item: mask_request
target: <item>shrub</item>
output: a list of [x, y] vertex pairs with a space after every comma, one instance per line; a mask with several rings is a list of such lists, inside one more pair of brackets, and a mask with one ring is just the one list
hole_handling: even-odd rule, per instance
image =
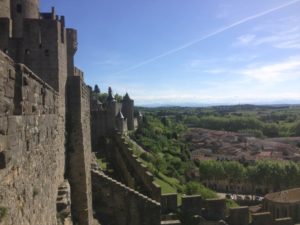
[[199, 194], [205, 199], [217, 198], [217, 194], [211, 190], [205, 187], [201, 184], [197, 182], [190, 182], [186, 184], [184, 189], [184, 193], [188, 195], [192, 195]]

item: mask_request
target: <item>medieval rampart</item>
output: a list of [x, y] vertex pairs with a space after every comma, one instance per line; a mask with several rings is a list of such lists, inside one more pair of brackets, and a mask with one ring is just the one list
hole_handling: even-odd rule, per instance
[[69, 76], [67, 82], [67, 90], [68, 96], [67, 100], [68, 104], [67, 113], [68, 147], [67, 158], [67, 174], [71, 187], [71, 191], [72, 211], [75, 222], [77, 222], [82, 225], [87, 225], [91, 224], [93, 211], [92, 207], [91, 186], [90, 163], [91, 165], [91, 146], [90, 123], [90, 90], [84, 83], [81, 76]]
[[160, 225], [160, 204], [132, 189], [116, 181], [100, 172], [94, 170], [92, 173], [93, 203], [95, 212], [98, 217], [99, 215], [99, 221], [104, 224], [127, 225]]
[[[157, 201], [160, 201], [161, 193], [161, 188], [157, 185], [154, 182], [154, 178], [152, 174], [148, 171], [147, 167], [143, 165], [133, 153], [133, 152], [128, 143], [126, 143], [125, 138], [118, 134], [117, 134], [115, 135], [114, 136], [114, 141], [116, 146], [115, 151], [114, 157], [116, 157], [116, 160], [126, 166], [127, 170], [131, 175], [134, 179], [137, 184], [142, 187], [141, 192], [148, 196]], [[119, 161], [124, 161], [122, 162]]]
[[64, 167], [65, 163], [64, 158], [64, 130], [60, 129], [64, 120], [64, 115], [59, 115], [57, 108], [58, 102], [58, 94], [27, 68], [20, 64], [15, 65], [14, 62], [1, 52], [0, 53], [0, 152], [0, 207], [6, 212], [4, 218], [0, 218], [6, 224], [16, 224], [20, 225], [27, 224], [56, 224], [57, 217], [56, 200], [58, 188], [64, 181]]

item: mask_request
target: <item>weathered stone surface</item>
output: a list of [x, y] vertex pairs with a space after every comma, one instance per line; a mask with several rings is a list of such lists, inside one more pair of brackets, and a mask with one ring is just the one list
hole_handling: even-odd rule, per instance
[[91, 145], [90, 122], [90, 95], [89, 90], [82, 80], [81, 76], [74, 76], [68, 78], [68, 130], [69, 134], [68, 145], [68, 158], [69, 160], [67, 164], [68, 170], [68, 176], [71, 186], [72, 212], [73, 218], [81, 225], [88, 225], [92, 223], [93, 215], [91, 189]]
[[[29, 70], [21, 66], [14, 66], [12, 61], [0, 51], [0, 73], [1, 81], [0, 85], [5, 92], [0, 92], [0, 99], [5, 101], [0, 102], [0, 164], [0, 205], [8, 210], [5, 220], [5, 224], [10, 225], [40, 224], [51, 225], [56, 224], [56, 198], [58, 186], [64, 180], [64, 156], [65, 150], [64, 143], [65, 139], [64, 114], [60, 114], [56, 109], [58, 102], [57, 94], [52, 88], [48, 86]], [[40, 88], [44, 88], [52, 102], [46, 106], [52, 110], [40, 110], [46, 107], [42, 104], [41, 95], [39, 94]], [[26, 76], [27, 86], [19, 83]], [[37, 107], [33, 113], [33, 105]]]
[[247, 207], [239, 207], [235, 208], [230, 208], [229, 212], [229, 216], [228, 220], [230, 225], [248, 225], [249, 223], [249, 208]]
[[177, 194], [165, 194], [161, 196], [161, 200], [162, 214], [167, 214], [171, 212], [177, 212]]
[[270, 213], [269, 212], [265, 212], [263, 213], [257, 213], [252, 215], [252, 225], [272, 225], [273, 223], [273, 221]]
[[202, 197], [199, 195], [196, 195], [192, 196], [186, 196], [182, 197], [182, 204], [181, 209], [183, 216], [186, 220], [189, 220], [189, 218], [193, 218], [195, 215], [202, 216], [202, 209], [204, 205], [202, 204], [204, 203]]
[[133, 190], [103, 174], [94, 170], [92, 173], [93, 199], [94, 209], [96, 214], [96, 218], [104, 225], [108, 225], [112, 224], [117, 225], [123, 225], [127, 224], [134, 225], [160, 225], [160, 204], [141, 194]]
[[66, 180], [59, 186], [58, 190], [57, 203], [57, 216], [58, 224], [67, 225], [72, 225], [71, 210], [71, 193], [70, 186], [67, 180]]
[[216, 221], [225, 219], [225, 215], [226, 205], [225, 199], [209, 199], [205, 201], [205, 213], [204, 217], [208, 220]]
[[141, 187], [140, 190], [143, 194], [159, 202], [161, 198], [161, 188], [154, 183], [154, 178], [152, 174], [148, 170], [137, 158], [138, 157], [134, 155], [132, 150], [121, 135], [117, 133], [113, 137], [114, 144], [113, 148], [109, 152], [111, 160], [116, 162], [115, 167], [120, 175], [124, 179], [124, 183], [128, 186], [135, 187], [135, 183], [136, 184]]

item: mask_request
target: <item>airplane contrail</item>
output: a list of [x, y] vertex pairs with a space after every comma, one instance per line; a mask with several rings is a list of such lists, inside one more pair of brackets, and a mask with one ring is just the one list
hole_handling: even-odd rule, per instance
[[116, 75], [136, 69], [150, 63], [159, 59], [167, 56], [180, 51], [196, 44], [202, 41], [217, 35], [245, 23], [256, 19], [272, 13], [279, 10], [300, 2], [300, 0], [294, 0], [270, 9], [245, 18], [238, 21], [229, 25], [219, 29], [202, 37], [189, 42], [176, 48], [170, 50], [166, 52], [139, 63], [133, 66], [127, 68], [118, 72], [111, 74], [109, 76]]

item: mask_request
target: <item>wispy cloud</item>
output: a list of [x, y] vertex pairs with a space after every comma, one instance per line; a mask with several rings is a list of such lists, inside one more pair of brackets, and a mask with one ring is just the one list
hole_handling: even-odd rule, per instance
[[165, 57], [176, 53], [199, 43], [210, 38], [225, 32], [236, 27], [246, 23], [270, 14], [274, 12], [278, 11], [282, 9], [298, 3], [300, 2], [300, 0], [293, 0], [286, 3], [262, 12], [244, 18], [236, 22], [224, 27], [219, 29], [204, 36], [186, 43], [180, 46], [163, 53], [134, 65], [127, 68], [118, 72], [109, 75], [116, 75], [131, 71], [153, 62]]
[[236, 46], [252, 46], [269, 45], [276, 48], [287, 49], [300, 49], [300, 17], [296, 18], [290, 18], [282, 19], [264, 24], [260, 25], [254, 29], [252, 33], [245, 34], [238, 37], [233, 45]]
[[298, 57], [294, 57], [287, 59], [288, 60], [282, 62], [264, 65], [260, 66], [250, 67], [246, 69], [240, 71], [240, 73], [250, 79], [265, 83], [269, 83], [270, 84], [280, 82], [287, 81], [299, 78], [300, 76], [300, 56], [296, 56]]
[[266, 84], [274, 84], [280, 82], [290, 81], [291, 80], [300, 78], [300, 56], [297, 55], [284, 60], [279, 61], [270, 63], [258, 63], [245, 65], [241, 65], [238, 67], [233, 68], [225, 62], [224, 64], [217, 66], [207, 68], [199, 67], [199, 71], [213, 75], [222, 75], [222, 76], [226, 75], [235, 76], [235, 81], [241, 83], [245, 83], [258, 82]]
[[222, 19], [227, 18], [231, 15], [232, 5], [230, 5], [227, 3], [223, 3], [219, 5], [218, 8], [218, 12], [216, 16], [217, 18]]
[[251, 43], [255, 40], [256, 35], [252, 34], [247, 34], [245, 35], [239, 36], [237, 39], [237, 45], [247, 45]]

